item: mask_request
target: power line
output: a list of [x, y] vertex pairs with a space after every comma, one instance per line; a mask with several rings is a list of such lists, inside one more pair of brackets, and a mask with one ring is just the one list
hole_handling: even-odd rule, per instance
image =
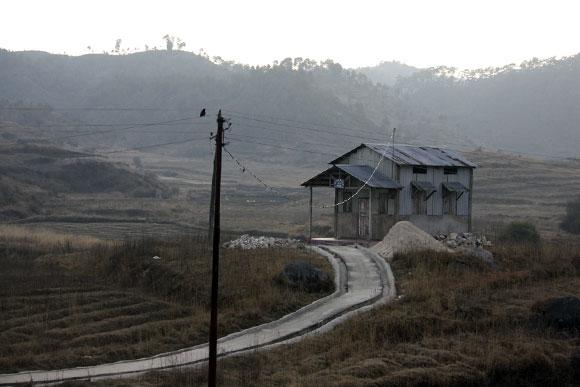
[[[256, 117], [260, 117], [272, 120], [284, 121], [320, 127], [334, 129], [341, 129], [350, 131], [354, 129], [352, 127], [348, 127], [332, 125], [321, 124], [292, 119], [289, 119], [258, 114], [247, 115], [248, 114], [231, 110], [224, 110], [234, 114], [234, 116], [237, 115], [242, 116], [249, 119]], [[375, 133], [367, 130], [361, 129], [357, 129], [357, 130], [366, 132], [370, 134], [375, 134]]]
[[267, 191], [270, 191], [283, 198], [288, 200], [288, 198], [275, 189], [269, 185], [246, 166], [234, 156], [232, 154], [224, 145], [224, 150], [229, 156], [238, 166], [243, 173], [247, 172], [257, 181], [266, 188]]
[[191, 111], [195, 109], [175, 108], [156, 108], [146, 107], [142, 108], [132, 107], [123, 108], [105, 107], [67, 107], [63, 108], [55, 107], [0, 107], [0, 111], [110, 111], [176, 111]]
[[[309, 142], [301, 140], [300, 144], [308, 145], [312, 145], [318, 147], [323, 147], [330, 148], [331, 150], [335, 150], [338, 154], [342, 154], [347, 152], [343, 149], [336, 145], [327, 144], [323, 143], [319, 143]], [[243, 134], [243, 138], [253, 139], [258, 140], [267, 140], [276, 142], [280, 140], [280, 138], [275, 139], [270, 137], [261, 136], [259, 137]], [[242, 129], [248, 125], [242, 124]], [[249, 126], [247, 127], [254, 128], [258, 127]], [[269, 130], [267, 127], [262, 129]], [[228, 139], [230, 138], [228, 134]]]
[[367, 179], [357, 191], [347, 199], [342, 201], [341, 202], [330, 205], [323, 205], [319, 207], [323, 209], [337, 207], [343, 204], [348, 202], [356, 197], [362, 190], [362, 189], [366, 187], [378, 169], [384, 158], [384, 154], [381, 154], [381, 157], [378, 162], [370, 176]]
[[[305, 128], [287, 125], [282, 123], [259, 119], [253, 117], [261, 117], [269, 119], [290, 122], [294, 122], [302, 124], [322, 127], [334, 129], [355, 130], [352, 128], [320, 124], [313, 123], [299, 120], [289, 119], [258, 114], [248, 115], [244, 113], [232, 110], [225, 110], [234, 116], [243, 119], [266, 123], [298, 129], [304, 129], [321, 131], [315, 128]], [[565, 160], [575, 160], [579, 158], [575, 156], [559, 156], [540, 153], [526, 152], [517, 151], [509, 149], [505, 149], [498, 148], [497, 151], [505, 151], [510, 153], [556, 159]], [[373, 138], [372, 140], [383, 143], [383, 140]], [[374, 133], [360, 129], [356, 129], [370, 134], [374, 134]], [[328, 132], [337, 135], [343, 135], [342, 133]], [[447, 146], [436, 146], [442, 148], [447, 148]], [[257, 129], [261, 127], [253, 126]], [[456, 144], [460, 147], [464, 145]], [[350, 137], [354, 136], [343, 134]], [[462, 151], [471, 151], [463, 149]], [[357, 138], [363, 138], [362, 136]]]
[[48, 139], [55, 140], [60, 140], [88, 136], [100, 134], [105, 134], [113, 132], [119, 132], [138, 128], [143, 127], [160, 126], [173, 123], [187, 121], [192, 119], [192, 117], [187, 117], [187, 118], [149, 123], [145, 124], [133, 125], [120, 128], [115, 128], [107, 130], [96, 131], [80, 133], [64, 136], [56, 137], [52, 137]]
[[[175, 122], [173, 123], [164, 123], [152, 122], [134, 123], [130, 122], [120, 123], [81, 123], [59, 124], [51, 124], [47, 125], [37, 124], [21, 124], [17, 123], [1, 123], [0, 127], [7, 128], [18, 128], [22, 127], [35, 128], [76, 128], [74, 129], [82, 128], [105, 127], [115, 127], [131, 125], [136, 127], [139, 126], [177, 126], [184, 125], [184, 123]], [[195, 121], [197, 117], [193, 117], [192, 121], [198, 124], [209, 124], [209, 122], [203, 121]]]
[[[361, 140], [361, 136], [352, 134], [342, 133], [334, 131], [323, 129], [298, 126], [270, 121], [252, 118], [233, 115], [236, 117], [243, 120], [248, 120], [265, 123], [278, 126], [285, 127], [293, 129], [297, 129], [304, 130], [317, 133], [327, 133], [336, 136], [336, 135], [354, 138]], [[375, 138], [367, 137], [367, 139], [381, 142], [381, 139]]]
[[207, 138], [203, 137], [205, 138], [194, 138], [184, 139], [177, 141], [175, 141], [164, 143], [153, 144], [144, 146], [129, 148], [101, 153], [99, 153], [104, 155], [118, 153], [126, 152], [136, 150], [147, 149], [157, 147], [180, 144], [197, 141], [206, 140]]
[[331, 156], [336, 157], [336, 154], [334, 154], [326, 152], [318, 151], [314, 151], [310, 150], [284, 146], [272, 144], [265, 143], [257, 141], [248, 141], [243, 139], [232, 137], [229, 138], [231, 139], [238, 142], [239, 142], [257, 145], [260, 145], [272, 147], [281, 149], [290, 150], [308, 153], [320, 155], [327, 155]]

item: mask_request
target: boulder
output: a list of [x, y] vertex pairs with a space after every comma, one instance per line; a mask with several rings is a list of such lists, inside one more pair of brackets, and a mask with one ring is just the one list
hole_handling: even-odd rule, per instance
[[328, 274], [317, 268], [310, 263], [305, 261], [300, 261], [287, 264], [283, 271], [278, 275], [276, 276], [275, 281], [278, 285], [286, 286], [295, 289], [302, 289], [312, 293], [327, 291], [331, 290], [333, 287], [333, 282]]
[[457, 251], [462, 253], [466, 255], [469, 255], [477, 258], [486, 264], [493, 269], [497, 269], [497, 265], [493, 257], [493, 253], [480, 247], [476, 247], [467, 245], [467, 246], [458, 247]]
[[538, 303], [533, 307], [538, 321], [544, 325], [553, 327], [560, 330], [573, 330], [580, 331], [580, 299], [573, 296], [567, 296], [548, 300]]

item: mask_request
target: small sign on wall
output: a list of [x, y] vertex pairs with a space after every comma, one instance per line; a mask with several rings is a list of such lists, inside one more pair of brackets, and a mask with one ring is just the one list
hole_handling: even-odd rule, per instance
[[334, 182], [334, 188], [339, 189], [343, 189], [344, 187], [344, 180], [342, 179], [335, 179]]

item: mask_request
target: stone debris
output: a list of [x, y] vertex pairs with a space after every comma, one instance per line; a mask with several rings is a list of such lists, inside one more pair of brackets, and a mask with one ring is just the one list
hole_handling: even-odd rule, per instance
[[388, 261], [392, 259], [394, 254], [412, 251], [429, 250], [439, 252], [449, 252], [450, 250], [444, 245], [409, 221], [400, 221], [393, 226], [383, 240], [374, 245], [371, 250], [380, 255]]
[[438, 252], [460, 253], [474, 256], [489, 264], [490, 266], [495, 267], [495, 263], [493, 259], [493, 254], [483, 248], [492, 244], [483, 236], [479, 237], [471, 233], [450, 233], [449, 235], [441, 234], [433, 236], [425, 232], [410, 222], [406, 221], [400, 221], [393, 226], [383, 240], [370, 248], [388, 261], [392, 260], [393, 256], [398, 253], [403, 253], [413, 251], [428, 250]]
[[269, 248], [280, 248], [299, 247], [304, 245], [301, 241], [296, 239], [278, 238], [262, 236], [255, 237], [245, 234], [234, 240], [224, 243], [224, 248], [238, 248], [246, 250]]
[[448, 235], [444, 234], [438, 234], [434, 236], [435, 239], [441, 242], [450, 248], [454, 249], [460, 247], [473, 247], [480, 248], [487, 247], [491, 246], [491, 241], [487, 240], [486, 236], [478, 236], [472, 233], [449, 233]]

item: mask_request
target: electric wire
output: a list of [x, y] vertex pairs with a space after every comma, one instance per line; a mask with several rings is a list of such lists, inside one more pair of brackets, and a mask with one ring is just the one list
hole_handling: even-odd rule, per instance
[[335, 203], [331, 205], [324, 205], [318, 207], [323, 209], [337, 207], [346, 203], [355, 198], [362, 190], [362, 189], [366, 187], [378, 169], [384, 158], [384, 153], [381, 153], [381, 157], [378, 162], [370, 176], [366, 180], [361, 187], [359, 187], [357, 191], [347, 199], [337, 203]]
[[148, 149], [150, 148], [166, 146], [171, 145], [181, 144], [198, 141], [206, 140], [207, 138], [205, 137], [203, 138], [196, 138], [182, 139], [182, 140], [163, 143], [154, 144], [136, 147], [128, 148], [120, 150], [105, 152], [100, 153], [100, 154], [105, 155], [117, 153], [127, 152], [135, 150]]
[[114, 111], [172, 111], [191, 111], [194, 109], [176, 108], [159, 108], [145, 107], [141, 108], [135, 107], [127, 107], [123, 108], [119, 107], [65, 107], [42, 107], [0, 107], [0, 111], [109, 111], [107, 112]]
[[[252, 114], [250, 115], [245, 113], [227, 109], [224, 109], [224, 111], [229, 112], [234, 115], [251, 119], [255, 117], [261, 118], [265, 118], [270, 120], [283, 121], [302, 124], [304, 125], [320, 127], [332, 129], [340, 129], [350, 131], [354, 129], [351, 127], [340, 126], [334, 125], [330, 125], [315, 123], [304, 121], [270, 116], [258, 114]], [[363, 129], [356, 129], [372, 135], [376, 134], [375, 132]]]
[[290, 200], [286, 196], [282, 194], [277, 190], [268, 184], [245, 165], [239, 160], [224, 146], [223, 149], [226, 153], [232, 160], [232, 161], [236, 163], [242, 173], [248, 173], [257, 181], [266, 188], [266, 191], [269, 191], [287, 200]]
[[[138, 123], [126, 122], [124, 123], [81, 123], [59, 124], [32, 124], [4, 123], [0, 123], [0, 127], [7, 128], [18, 128], [22, 127], [39, 128], [72, 128], [76, 129], [81, 128], [104, 127], [115, 127], [131, 125], [134, 126], [150, 126], [154, 125], [159, 126], [175, 126], [184, 125], [184, 123], [176, 122], [171, 123], [157, 122], [144, 122]], [[195, 117], [191, 120], [198, 124], [208, 124], [208, 121], [204, 122], [203, 121], [197, 122], [195, 121], [197, 117]], [[181, 119], [176, 121], [182, 121]]]
[[[270, 121], [252, 118], [243, 117], [238, 115], [236, 118], [244, 120], [248, 120], [284, 127], [294, 129], [298, 129], [312, 132], [317, 133], [326, 133], [330, 134], [334, 136], [341, 136], [359, 139], [361, 139], [360, 135], [336, 132], [336, 131], [329, 130], [317, 128], [298, 126]], [[368, 139], [381, 142], [385, 139], [380, 139], [373, 137], [366, 137]]]
[[[235, 110], [227, 109], [221, 109], [235, 117], [245, 120], [249, 120], [277, 126], [286, 127], [294, 129], [328, 133], [334, 135], [340, 135], [353, 138], [361, 139], [364, 137], [333, 131], [322, 130], [318, 128], [289, 125], [285, 123], [273, 121], [274, 120], [299, 123], [300, 124], [333, 129], [354, 130], [350, 127], [319, 124], [305, 121], [257, 114], [249, 115]], [[61, 108], [51, 107], [0, 107], [0, 111], [76, 111], [135, 112], [144, 111], [157, 112], [180, 111], [191, 111], [195, 109], [175, 108], [141, 107], [65, 107]], [[502, 148], [496, 151], [507, 152], [527, 156], [547, 158], [559, 160], [572, 161], [577, 160], [578, 156], [560, 156], [531, 152], [525, 152]], [[81, 133], [73, 135], [51, 138], [56, 140], [86, 136], [102, 133], [106, 134], [116, 130], [108, 130], [106, 131]], [[141, 126], [166, 125], [170, 123], [162, 122], [157, 123], [147, 123], [125, 124], [130, 126], [119, 128], [119, 131], [128, 130]], [[79, 126], [89, 127], [122, 126], [123, 124], [84, 124]], [[384, 140], [376, 138], [367, 138], [382, 143]], [[58, 126], [41, 126], [35, 125], [35, 127], [60, 127]], [[360, 129], [356, 129], [370, 134], [374, 133]], [[79, 127], [71, 123], [70, 127]], [[11, 126], [1, 125], [0, 127], [13, 127]], [[262, 117], [267, 119], [256, 118], [254, 117]], [[270, 143], [265, 146], [272, 146]]]
[[229, 137], [231, 140], [243, 143], [253, 144], [257, 145], [261, 145], [280, 149], [297, 151], [307, 153], [321, 155], [327, 155], [331, 156], [336, 157], [336, 154], [328, 153], [329, 152], [315, 151], [291, 147], [272, 144], [265, 143], [257, 141], [247, 141], [247, 140], [235, 137]]
[[173, 120], [154, 122], [145, 124], [133, 125], [128, 126], [119, 128], [114, 128], [106, 130], [89, 132], [79, 133], [71, 135], [49, 138], [55, 140], [59, 140], [73, 138], [88, 136], [101, 134], [105, 134], [115, 132], [119, 132], [138, 128], [143, 127], [148, 127], [161, 125], [179, 122], [184, 122], [192, 119], [192, 117], [184, 118]]
[[[320, 147], [329, 148], [329, 150], [338, 152], [336, 154], [341, 154], [345, 153], [353, 147], [344, 146], [348, 149], [341, 149], [338, 145], [334, 145], [322, 143], [311, 142], [300, 140], [300, 145], [311, 145], [316, 147]], [[258, 137], [244, 134], [243, 137], [248, 139], [259, 140], [266, 140], [276, 142], [280, 141], [280, 137], [276, 139], [274, 138], [262, 136]], [[225, 139], [230, 139], [229, 134]], [[244, 127], [242, 125], [242, 130]], [[355, 146], [359, 144], [353, 145]]]

